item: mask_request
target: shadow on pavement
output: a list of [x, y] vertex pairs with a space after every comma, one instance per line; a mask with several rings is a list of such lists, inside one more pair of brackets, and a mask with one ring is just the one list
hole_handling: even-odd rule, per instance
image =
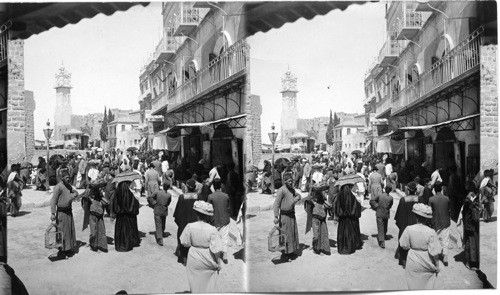
[[[386, 235], [385, 238], [386, 242], [388, 240], [390, 240], [394, 237], [391, 235]], [[376, 238], [378, 238], [378, 234], [372, 234], [371, 237]]]
[[335, 240], [329, 239], [329, 243], [330, 247], [337, 247], [337, 244], [336, 246], [337, 242]]
[[493, 222], [497, 221], [497, 216], [495, 216], [491, 217], [488, 221], [483, 221], [486, 223]]
[[306, 245], [302, 243], [299, 244], [299, 248], [296, 252], [297, 257], [298, 256], [302, 256], [303, 250], [307, 249], [311, 246], [307, 245]]
[[52, 262], [54, 262], [62, 260], [66, 260], [66, 257], [63, 255], [61, 255], [61, 252], [57, 252], [55, 253], [51, 253], [53, 254], [49, 255], [48, 259]]
[[79, 249], [87, 244], [88, 243], [78, 240], [76, 242], [75, 253], [79, 253]]
[[369, 237], [366, 235], [361, 233], [361, 238], [363, 241], [368, 240]]
[[142, 238], [146, 237], [146, 233], [141, 231], [139, 231], [139, 237]]
[[245, 249], [243, 248], [238, 251], [233, 253], [234, 258], [238, 260], [238, 259], [244, 261], [245, 263]]
[[19, 211], [16, 216], [11, 216], [14, 217], [18, 217], [26, 215], [32, 213], [29, 211]]
[[[163, 238], [167, 238], [171, 236], [171, 233], [169, 232], [164, 232], [163, 234]], [[157, 234], [156, 233], [156, 231], [151, 231], [149, 232], [148, 233], [148, 234], [153, 235]]]
[[182, 291], [178, 292], [173, 293], [175, 294], [183, 294], [192, 293], [189, 291]]
[[457, 262], [461, 262], [465, 264], [466, 262], [466, 260], [465, 251], [462, 251], [462, 252], [454, 256], [455, 261]]
[[114, 244], [114, 238], [107, 236], [106, 235], [107, 244], [112, 245]]
[[250, 219], [258, 215], [252, 214], [247, 214], [246, 217], [246, 219]]

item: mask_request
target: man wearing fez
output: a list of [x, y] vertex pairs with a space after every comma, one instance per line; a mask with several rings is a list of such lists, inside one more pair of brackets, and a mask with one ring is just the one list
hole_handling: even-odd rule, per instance
[[74, 221], [72, 211], [72, 201], [78, 196], [78, 192], [70, 185], [69, 169], [65, 168], [60, 170], [61, 181], [54, 187], [53, 194], [51, 201], [51, 221], [55, 222], [62, 231], [63, 233], [63, 246], [59, 250], [58, 255], [67, 256], [73, 256], [76, 245], [76, 235]]
[[286, 237], [286, 241], [285, 250], [282, 251], [282, 258], [288, 261], [289, 260], [295, 258], [295, 253], [299, 248], [299, 240], [298, 229], [295, 214], [295, 204], [301, 199], [301, 195], [294, 190], [293, 185], [293, 180], [291, 174], [284, 174], [284, 185], [277, 191], [273, 209], [274, 207], [274, 223], [279, 226]]

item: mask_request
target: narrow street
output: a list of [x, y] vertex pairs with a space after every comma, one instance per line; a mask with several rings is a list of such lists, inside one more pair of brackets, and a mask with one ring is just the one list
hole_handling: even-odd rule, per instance
[[[365, 209], [360, 220], [361, 231], [364, 242], [363, 248], [350, 255], [339, 255], [336, 246], [337, 227], [332, 219], [327, 221], [331, 250], [331, 256], [314, 254], [311, 247], [312, 243], [312, 231], [304, 235], [307, 216], [303, 208], [303, 204], [297, 204], [295, 208], [300, 240], [301, 250], [297, 259], [291, 262], [279, 263], [280, 252], [268, 252], [267, 237], [273, 225], [273, 210], [254, 211], [247, 214], [247, 231], [249, 243], [248, 254], [249, 280], [250, 292], [329, 291], [407, 290], [403, 270], [394, 257], [397, 246], [398, 229], [395, 224], [394, 216], [399, 200], [399, 194], [391, 193], [395, 197], [388, 228], [389, 239], [386, 243], [386, 249], [379, 248], [376, 236], [377, 231], [374, 211], [370, 209]], [[474, 289], [483, 288], [483, 284], [475, 271], [468, 270], [464, 264], [464, 252], [452, 243], [454, 248], [450, 250], [450, 259], [448, 268], [441, 265], [438, 277], [440, 289]], [[252, 192], [248, 197], [249, 202], [248, 207], [252, 208], [252, 200], [268, 197], [268, 203], [273, 201], [271, 196]], [[368, 201], [364, 200], [363, 206], [368, 207]]]
[[[130, 293], [173, 293], [189, 291], [185, 267], [178, 263], [174, 254], [177, 244], [176, 235], [177, 227], [172, 216], [177, 200], [175, 195], [170, 206], [166, 224], [164, 247], [157, 246], [154, 234], [155, 229], [152, 209], [147, 206], [145, 198], [141, 198], [141, 206], [138, 221], [139, 230], [142, 240], [141, 246], [129, 252], [116, 252], [112, 243], [114, 235], [114, 223], [108, 218], [104, 218], [108, 240], [108, 253], [94, 252], [88, 247], [89, 229], [82, 231], [83, 211], [79, 203], [73, 203], [73, 211], [75, 222], [77, 240], [80, 246], [79, 253], [66, 260], [52, 261], [57, 249], [45, 249], [44, 244], [44, 233], [50, 222], [50, 207], [20, 209], [22, 217], [8, 217], [9, 230], [8, 235], [9, 263], [26, 287], [30, 294], [113, 294], [123, 289]], [[244, 263], [242, 259], [242, 250], [232, 242], [228, 252], [229, 263], [223, 266], [220, 276], [222, 292], [243, 292]], [[28, 189], [23, 191], [23, 201], [27, 203], [30, 199], [30, 194], [41, 193]]]

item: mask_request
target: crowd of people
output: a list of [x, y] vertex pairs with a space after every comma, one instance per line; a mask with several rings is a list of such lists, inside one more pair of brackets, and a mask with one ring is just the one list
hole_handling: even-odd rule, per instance
[[[229, 229], [230, 219], [238, 214], [241, 208], [241, 186], [234, 164], [223, 165], [219, 164], [207, 171], [202, 160], [186, 171], [176, 169], [176, 165], [163, 152], [155, 153], [128, 151], [124, 153], [119, 151], [104, 152], [100, 149], [90, 151], [83, 154], [72, 153], [61, 157], [57, 160], [55, 173], [57, 184], [53, 187], [50, 208], [51, 214], [50, 219], [63, 234], [57, 257], [65, 258], [72, 257], [78, 250], [73, 212], [74, 202], [81, 202], [84, 213], [83, 230], [89, 228], [89, 246], [92, 251], [109, 252], [104, 218], [109, 218], [114, 224], [114, 249], [119, 252], [126, 252], [140, 246], [141, 240], [137, 218], [142, 197], [152, 209], [155, 226], [155, 237], [158, 245], [163, 247], [166, 219], [172, 199], [171, 189], [179, 196], [173, 212], [174, 221], [177, 226], [177, 248], [175, 252], [179, 262], [186, 266], [189, 284], [192, 292], [212, 292], [218, 289], [218, 275], [223, 263], [228, 263]], [[6, 187], [12, 217], [20, 210], [22, 191], [27, 181], [20, 172], [20, 165], [16, 164], [11, 167]], [[47, 171], [46, 159], [40, 157], [33, 177], [36, 190], [47, 190]], [[203, 175], [200, 178], [195, 172], [188, 180], [180, 175], [195, 171]]]
[[[459, 232], [465, 252], [467, 269], [477, 269], [479, 261], [479, 220], [491, 221], [496, 186], [493, 181], [494, 170], [486, 170], [473, 181], [462, 182], [455, 167], [449, 167], [447, 175], [441, 167], [432, 172], [421, 170], [423, 180], [418, 174], [413, 180], [402, 182], [398, 175], [395, 163], [391, 158], [359, 157], [351, 158], [346, 155], [342, 157], [315, 157], [310, 164], [308, 159], [294, 158], [281, 169], [275, 166], [273, 171], [265, 171], [270, 168], [270, 163], [266, 163], [261, 181], [262, 193], [269, 193], [273, 179], [270, 173], [274, 173], [275, 179], [283, 180], [283, 185], [276, 181], [274, 183], [277, 189], [274, 205], [274, 222], [284, 237], [281, 241], [284, 245], [281, 259], [288, 261], [295, 259], [299, 248], [299, 237], [295, 213], [295, 206], [302, 198], [300, 191], [309, 193], [304, 199], [304, 207], [307, 213], [306, 233], [312, 229], [313, 233], [312, 248], [316, 254], [331, 254], [328, 233], [328, 215], [337, 227], [337, 249], [339, 254], [351, 254], [363, 247], [363, 243], [359, 220], [364, 209], [363, 201], [369, 198], [368, 207], [375, 211], [378, 244], [381, 248], [385, 248], [390, 212], [394, 202], [392, 192], [397, 191], [401, 194], [394, 218], [399, 231], [398, 238], [398, 246], [394, 258], [404, 268], [408, 289], [436, 288], [435, 282], [439, 271], [439, 260], [444, 266], [448, 266], [451, 229]], [[459, 231], [457, 227], [463, 224], [463, 232]]]

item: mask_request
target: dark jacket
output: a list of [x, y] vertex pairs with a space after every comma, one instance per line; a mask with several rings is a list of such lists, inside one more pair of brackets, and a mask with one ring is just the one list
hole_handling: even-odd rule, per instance
[[437, 231], [446, 228], [450, 226], [450, 215], [449, 198], [441, 193], [437, 193], [436, 195], [430, 198], [429, 203], [432, 209], [433, 215], [432, 220], [433, 228]]
[[171, 194], [163, 190], [159, 190], [151, 195], [151, 196], [147, 198], [150, 205], [154, 210], [154, 215], [163, 216], [167, 216], [168, 214], [168, 207], [171, 202]]
[[393, 197], [387, 194], [387, 193], [383, 193], [378, 196], [376, 194], [370, 201], [370, 205], [372, 209], [376, 211], [376, 217], [378, 217], [384, 219], [389, 219], [390, 217], [390, 210], [393, 204]]

